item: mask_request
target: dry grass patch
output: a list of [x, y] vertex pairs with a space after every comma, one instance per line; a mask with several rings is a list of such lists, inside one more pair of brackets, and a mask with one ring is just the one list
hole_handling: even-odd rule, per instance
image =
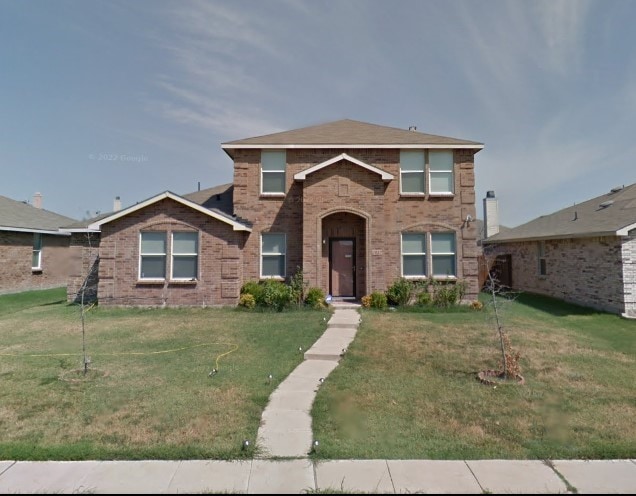
[[502, 458], [632, 458], [636, 456], [634, 423], [636, 388], [636, 322], [590, 311], [545, 298], [524, 296], [505, 307], [504, 320], [514, 348], [521, 350], [521, 367], [527, 385], [501, 384], [495, 388], [482, 385], [475, 378], [476, 371], [498, 368], [500, 356], [496, 333], [486, 312], [439, 314], [364, 311], [359, 333], [344, 359], [319, 392], [313, 408], [315, 437], [321, 442], [320, 458], [418, 458], [447, 459]]
[[[0, 296], [0, 371], [3, 383], [0, 389], [0, 452], [9, 459], [237, 458], [251, 455], [241, 450], [242, 439], [255, 439], [262, 411], [272, 391], [302, 359], [297, 347], [309, 348], [325, 329], [324, 311], [296, 311], [281, 313], [240, 312], [234, 309], [93, 309], [87, 315], [87, 350], [92, 362], [88, 377], [77, 374], [81, 364], [81, 333], [78, 308], [64, 303], [28, 305], [30, 294], [25, 294], [22, 311], [14, 298], [11, 312], [3, 312]], [[64, 292], [53, 293], [49, 300], [58, 301]], [[210, 377], [209, 372], [218, 367], [219, 373]], [[266, 377], [271, 373], [275, 379], [270, 383]]]

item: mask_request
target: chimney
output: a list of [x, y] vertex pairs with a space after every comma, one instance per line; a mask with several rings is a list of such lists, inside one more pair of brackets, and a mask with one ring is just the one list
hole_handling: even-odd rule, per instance
[[484, 232], [485, 238], [487, 238], [498, 233], [499, 231], [499, 224], [498, 201], [495, 197], [495, 192], [491, 190], [492, 191], [487, 191], [486, 197], [483, 201], [484, 219]]
[[121, 201], [120, 196], [116, 196], [113, 203], [113, 211], [116, 212], [120, 210], [121, 210]]
[[33, 197], [33, 200], [32, 205], [36, 208], [41, 209], [42, 207], [42, 196], [40, 192], [36, 192]]

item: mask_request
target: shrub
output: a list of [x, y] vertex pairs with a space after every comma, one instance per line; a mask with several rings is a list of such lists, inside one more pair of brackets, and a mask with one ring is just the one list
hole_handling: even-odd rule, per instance
[[256, 281], [247, 281], [241, 288], [240, 293], [241, 295], [248, 294], [253, 296], [256, 304], [260, 304], [260, 300], [262, 299], [263, 286]]
[[383, 309], [387, 308], [387, 298], [384, 292], [375, 291], [371, 293], [370, 298], [371, 299], [370, 304], [371, 308]]
[[395, 305], [401, 306], [408, 305], [411, 299], [414, 290], [414, 286], [412, 282], [405, 278], [401, 278], [397, 280], [387, 289], [386, 294], [388, 302]]
[[256, 304], [256, 301], [253, 295], [249, 293], [245, 293], [240, 295], [239, 306], [241, 306], [250, 309], [254, 308]]
[[439, 308], [447, 308], [455, 305], [460, 302], [465, 292], [465, 283], [462, 281], [441, 283], [433, 280], [432, 284], [433, 290], [432, 301], [433, 305]]
[[271, 279], [268, 279], [261, 283], [262, 291], [261, 301], [256, 300], [257, 304], [267, 307], [274, 308], [278, 311], [281, 311], [292, 302], [293, 297], [291, 288], [287, 285], [279, 281]]
[[481, 301], [477, 300], [471, 302], [471, 308], [475, 310], [479, 311], [483, 309], [483, 304]]
[[366, 308], [370, 308], [371, 306], [371, 295], [366, 295], [361, 298], [361, 302], [363, 307]]
[[299, 306], [304, 302], [305, 298], [305, 291], [308, 284], [304, 280], [303, 270], [298, 266], [295, 273], [290, 279], [289, 285], [291, 290], [292, 296], [293, 301]]
[[428, 306], [430, 305], [432, 300], [431, 295], [426, 289], [425, 291], [423, 291], [417, 295], [417, 304], [421, 306]]
[[307, 293], [304, 301], [306, 305], [316, 309], [323, 308], [326, 306], [325, 299], [325, 295], [322, 289], [316, 287], [312, 287], [307, 290]]

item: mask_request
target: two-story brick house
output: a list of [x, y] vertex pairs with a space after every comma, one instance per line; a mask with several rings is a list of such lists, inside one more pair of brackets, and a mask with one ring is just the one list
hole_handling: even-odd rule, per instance
[[466, 280], [468, 287], [466, 299], [475, 298], [478, 291], [474, 180], [474, 155], [484, 146], [480, 143], [346, 120], [226, 143], [221, 146], [234, 161], [234, 184], [181, 196], [166, 192], [104, 218], [88, 226], [93, 231], [101, 231], [99, 299], [101, 303], [186, 305], [233, 304], [238, 300], [240, 286], [246, 281], [267, 278], [287, 279], [301, 266], [306, 281], [337, 297], [358, 298], [374, 290], [384, 290], [399, 277], [419, 279], [431, 276], [449, 281]]

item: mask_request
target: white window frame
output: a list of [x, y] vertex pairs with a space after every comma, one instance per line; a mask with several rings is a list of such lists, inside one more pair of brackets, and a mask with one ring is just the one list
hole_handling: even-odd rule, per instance
[[545, 241], [537, 241], [537, 274], [541, 277], [547, 276], [547, 263], [545, 255]]
[[[286, 189], [286, 150], [282, 149], [283, 150], [261, 150], [260, 177], [260, 194], [264, 196], [280, 196], [285, 195]], [[283, 177], [283, 190], [274, 192], [267, 192], [263, 190], [264, 182], [264, 174], [280, 174], [282, 173]], [[262, 166], [263, 162], [263, 155], [268, 154], [279, 153], [283, 153], [283, 170], [271, 170], [265, 171]]]
[[[199, 277], [199, 265], [200, 237], [198, 232], [194, 231], [172, 231], [170, 236], [171, 240], [170, 251], [170, 280], [179, 281], [198, 281]], [[193, 278], [182, 278], [174, 276], [175, 257], [196, 257], [196, 273]], [[175, 234], [185, 234], [183, 233], [196, 235], [197, 252], [191, 253], [175, 253], [174, 248], [174, 238]]]
[[[168, 234], [167, 231], [139, 231], [139, 245], [138, 276], [138, 280], [147, 281], [165, 281], [166, 277], [161, 278], [147, 277], [142, 277], [142, 257], [146, 256], [153, 257], [164, 256], [165, 273], [167, 277], [168, 271], [168, 267], [165, 266], [168, 262], [167, 245], [167, 238]], [[157, 253], [142, 253], [142, 237], [144, 233], [163, 233], [166, 238], [165, 246], [166, 246], [165, 250], [163, 254]]]
[[[435, 232], [430, 232], [430, 249], [431, 261], [429, 274], [430, 273], [434, 279], [443, 279], [448, 280], [457, 279], [457, 236], [456, 232], [450, 231], [439, 231]], [[454, 257], [454, 274], [434, 274], [434, 256], [447, 256], [451, 255]], [[433, 236], [437, 234], [452, 235], [453, 237], [454, 252], [434, 252], [433, 245]]]
[[[426, 278], [429, 271], [429, 265], [428, 261], [427, 252], [429, 245], [429, 241], [427, 233], [421, 232], [412, 232], [406, 231], [400, 233], [400, 247], [401, 255], [400, 259], [401, 265], [401, 274], [403, 278], [410, 279], [419, 279]], [[424, 259], [424, 273], [421, 275], [404, 275], [404, 255], [411, 256], [422, 256]], [[424, 240], [424, 247], [425, 251], [421, 253], [419, 252], [414, 252], [404, 253], [403, 242], [403, 237], [405, 234], [410, 235], [419, 235], [423, 236]]]
[[[428, 150], [428, 151], [427, 163], [428, 167], [428, 176], [429, 194], [435, 196], [450, 196], [454, 195], [455, 181], [455, 159], [453, 149]], [[430, 166], [430, 159], [431, 153], [435, 154], [440, 153], [451, 153], [451, 168], [446, 170], [432, 170]], [[436, 174], [438, 177], [443, 174], [446, 175], [450, 174], [451, 180], [451, 191], [432, 191], [433, 182], [432, 179]]]
[[[426, 164], [426, 151], [422, 149], [423, 150], [400, 150], [400, 195], [407, 196], [413, 195], [414, 196], [425, 196], [427, 191]], [[402, 187], [403, 187], [403, 174], [411, 174], [409, 175], [421, 174], [423, 178], [423, 191], [419, 192], [404, 192]], [[402, 170], [402, 153], [409, 154], [422, 153], [422, 170]]]
[[[260, 235], [260, 242], [259, 273], [261, 279], [277, 279], [284, 280], [286, 276], [286, 266], [287, 260], [286, 256], [287, 244], [287, 238], [286, 233], [274, 232], [262, 232]], [[263, 275], [263, 256], [283, 256], [283, 275]], [[284, 240], [284, 252], [280, 253], [276, 252], [277, 253], [272, 252], [264, 253], [263, 250], [263, 237], [268, 235], [282, 235]]]
[[[33, 233], [33, 240], [32, 263], [32, 270], [37, 271], [42, 269], [42, 233]], [[33, 258], [37, 253], [37, 265], [33, 266]]]

